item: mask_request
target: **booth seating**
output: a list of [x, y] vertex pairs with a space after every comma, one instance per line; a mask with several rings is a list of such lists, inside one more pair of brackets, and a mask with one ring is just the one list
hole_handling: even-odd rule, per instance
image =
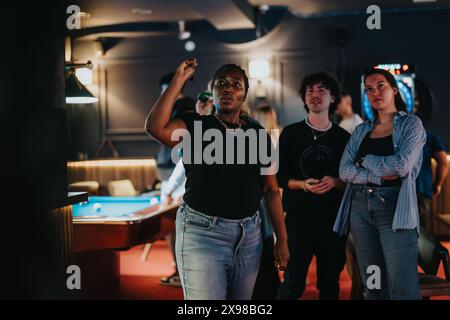
[[123, 180], [127, 179], [131, 181], [135, 189], [139, 192], [144, 192], [150, 190], [155, 184], [157, 180], [156, 167], [156, 161], [152, 158], [145, 158], [125, 159], [106, 159], [79, 161], [71, 161], [67, 163], [67, 169], [68, 183], [71, 184], [82, 181], [96, 181], [100, 184], [99, 195], [108, 195], [108, 182], [116, 180]]
[[99, 191], [100, 187], [99, 183], [96, 181], [79, 181], [69, 184], [68, 189], [69, 192], [88, 192], [89, 196], [94, 196], [99, 195]]
[[123, 180], [113, 180], [108, 182], [108, 191], [110, 196], [137, 196], [140, 192], [136, 191], [132, 183], [129, 179], [125, 179]]

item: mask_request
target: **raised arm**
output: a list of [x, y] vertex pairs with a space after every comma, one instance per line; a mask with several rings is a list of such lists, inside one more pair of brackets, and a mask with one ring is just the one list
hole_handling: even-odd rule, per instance
[[364, 184], [371, 183], [381, 185], [382, 183], [381, 177], [374, 174], [368, 170], [364, 168], [360, 167], [356, 165], [356, 158], [358, 149], [357, 140], [359, 130], [362, 130], [362, 127], [357, 127], [356, 131], [350, 138], [347, 144], [341, 159], [339, 171], [339, 175], [341, 180], [348, 183], [357, 184]]
[[404, 177], [411, 171], [418, 158], [422, 156], [423, 147], [426, 141], [426, 132], [419, 118], [412, 115], [408, 115], [407, 123], [403, 130], [403, 134], [395, 153], [395, 155], [389, 156], [383, 156], [367, 155], [362, 162], [362, 166], [370, 171], [374, 174], [380, 176], [396, 176]]
[[145, 127], [146, 132], [161, 143], [171, 147], [175, 146], [180, 141], [172, 141], [171, 136], [175, 129], [187, 129], [183, 121], [179, 119], [170, 119], [176, 99], [186, 81], [194, 74], [197, 63], [196, 59], [184, 60], [180, 65], [179, 65], [173, 78], [168, 87], [156, 102], [146, 118]]

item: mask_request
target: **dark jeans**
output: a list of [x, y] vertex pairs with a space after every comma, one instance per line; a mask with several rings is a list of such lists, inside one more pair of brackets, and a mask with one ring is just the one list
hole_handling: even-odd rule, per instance
[[274, 265], [274, 256], [273, 252], [274, 246], [274, 237], [270, 236], [263, 240], [263, 246], [261, 260], [257, 277], [252, 296], [252, 300], [276, 300], [278, 291], [279, 290], [280, 282], [277, 269]]
[[312, 218], [290, 219], [288, 212], [286, 222], [288, 233], [288, 241], [290, 253], [290, 259], [287, 270], [284, 275], [284, 281], [281, 285], [278, 295], [278, 299], [297, 299], [302, 296], [305, 289], [308, 270], [310, 264], [313, 256], [316, 256], [317, 270], [317, 288], [319, 291], [319, 299], [324, 300], [337, 300], [339, 297], [339, 276], [345, 264], [346, 258], [345, 248], [346, 242], [346, 237], [340, 237], [332, 231], [332, 222]]
[[[399, 192], [399, 187], [388, 187], [372, 188], [360, 186], [355, 186], [352, 195], [352, 204], [350, 216], [350, 226], [361, 276], [367, 291], [369, 299], [389, 299], [396, 300], [405, 299], [410, 300], [419, 298], [419, 283], [417, 266], [418, 236], [416, 229], [399, 229], [394, 232], [392, 228], [393, 219]], [[374, 266], [379, 269], [379, 286], [374, 286], [375, 275]]]
[[419, 213], [420, 225], [424, 227], [424, 228], [428, 228], [427, 227], [431, 218], [431, 201], [433, 200], [420, 193], [417, 193], [417, 197]]

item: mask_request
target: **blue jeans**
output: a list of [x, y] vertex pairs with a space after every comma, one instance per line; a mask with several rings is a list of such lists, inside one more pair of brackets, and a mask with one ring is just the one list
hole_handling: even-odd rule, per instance
[[[377, 187], [355, 186], [353, 190], [350, 219], [350, 229], [353, 237], [356, 254], [362, 280], [367, 291], [368, 299], [374, 299], [411, 300], [420, 298], [419, 287], [417, 253], [418, 255], [418, 237], [416, 229], [400, 229], [393, 232], [392, 227], [393, 219], [399, 192], [399, 187]], [[381, 272], [379, 282], [380, 286], [376, 285], [375, 271], [368, 266], [378, 266]]]
[[258, 272], [262, 248], [261, 220], [258, 212], [250, 217], [239, 220], [231, 220], [207, 215], [190, 208], [187, 204], [182, 203], [177, 213], [176, 224], [176, 259], [185, 299], [220, 300], [229, 299], [250, 300]]

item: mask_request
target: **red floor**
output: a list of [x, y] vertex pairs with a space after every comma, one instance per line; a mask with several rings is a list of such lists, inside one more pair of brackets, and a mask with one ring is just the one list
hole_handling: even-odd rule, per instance
[[[174, 270], [172, 259], [170, 252], [165, 241], [157, 241], [153, 245], [146, 262], [141, 262], [140, 257], [144, 246], [139, 246], [125, 252], [121, 252], [120, 257], [121, 279], [121, 294], [124, 299], [178, 300], [183, 298], [182, 289], [180, 288], [167, 287], [159, 285], [159, 279], [164, 276], [170, 275]], [[318, 299], [318, 293], [316, 289], [315, 263], [313, 261], [308, 274], [308, 284], [303, 297], [304, 300], [314, 300]], [[345, 268], [341, 275], [341, 286], [340, 299], [345, 300], [350, 299], [351, 280]], [[444, 276], [442, 265], [439, 272], [439, 276]], [[444, 243], [444, 245], [450, 250], [450, 242]]]

